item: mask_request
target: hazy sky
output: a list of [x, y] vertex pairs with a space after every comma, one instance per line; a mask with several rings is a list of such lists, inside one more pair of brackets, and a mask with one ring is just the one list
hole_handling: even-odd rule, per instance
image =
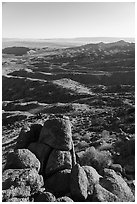
[[135, 37], [135, 4], [127, 2], [125, 3], [116, 2], [100, 3], [89, 2], [89, 3], [83, 2], [79, 3], [69, 2], [55, 2], [47, 3], [49, 2], [38, 3], [34, 2], [30, 3], [12, 2], [14, 3], [4, 3], [2, 10], [2, 23], [3, 37], [31, 38], [56, 38], [83, 37]]

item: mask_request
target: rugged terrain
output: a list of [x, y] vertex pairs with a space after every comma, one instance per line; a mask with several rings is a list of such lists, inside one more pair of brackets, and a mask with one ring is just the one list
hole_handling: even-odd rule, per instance
[[[36, 48], [28, 47], [10, 47], [3, 49], [2, 70], [3, 74], [2, 79], [2, 101], [3, 143], [2, 147], [3, 153], [3, 166], [8, 152], [14, 148], [21, 129], [24, 125], [28, 126], [35, 123], [43, 124], [48, 116], [52, 114], [61, 114], [69, 117], [72, 124], [72, 137], [77, 159], [82, 166], [87, 165], [94, 165], [85, 162], [88, 152], [88, 148], [94, 147], [97, 152], [99, 151], [99, 158], [102, 158], [103, 151], [107, 151], [110, 155], [111, 165], [120, 164], [122, 169], [122, 176], [134, 193], [135, 167], [135, 77], [135, 44], [126, 42], [122, 40], [114, 43], [105, 43], [101, 42], [96, 44], [88, 44], [80, 46], [67, 48], [51, 47]], [[103, 157], [108, 161], [108, 155]], [[96, 164], [94, 167], [98, 170]], [[91, 153], [94, 154], [94, 149]]]

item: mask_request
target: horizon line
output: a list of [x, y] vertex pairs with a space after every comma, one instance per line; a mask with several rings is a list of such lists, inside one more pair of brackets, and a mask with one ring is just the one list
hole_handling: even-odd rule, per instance
[[117, 37], [107, 36], [102, 36], [104, 37], [100, 36], [97, 37], [93, 36], [83, 36], [81, 37], [57, 37], [47, 38], [43, 38], [31, 37], [33, 38], [29, 37], [2, 37], [2, 39], [6, 38], [7, 39], [40, 39], [45, 40], [60, 39], [71, 39], [86, 38], [134, 38], [135, 40], [135, 37], [130, 36], [132, 37], [127, 37], [119, 36], [121, 37], [115, 36]]

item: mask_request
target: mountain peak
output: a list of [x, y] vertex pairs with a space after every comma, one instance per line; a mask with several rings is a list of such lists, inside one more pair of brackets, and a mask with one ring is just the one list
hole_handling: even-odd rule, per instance
[[121, 40], [114, 43], [121, 46], [123, 46], [130, 44], [129, 43], [123, 40]]

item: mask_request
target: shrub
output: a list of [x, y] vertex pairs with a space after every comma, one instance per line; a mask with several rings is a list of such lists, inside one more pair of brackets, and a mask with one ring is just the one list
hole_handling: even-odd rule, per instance
[[85, 152], [80, 156], [79, 161], [82, 166], [88, 165], [93, 167], [99, 172], [100, 172], [105, 168], [109, 167], [112, 162], [112, 156], [110, 152], [108, 151], [100, 151], [94, 148], [95, 147], [90, 147], [88, 148], [87, 148]]
[[115, 151], [120, 153], [120, 155], [124, 158], [128, 157], [129, 156], [135, 155], [135, 139], [134, 138], [126, 141], [117, 141], [115, 144]]
[[98, 148], [98, 150], [102, 151], [106, 150], [105, 151], [109, 150], [110, 151], [114, 148], [112, 143], [103, 142], [103, 144], [101, 144]]
[[88, 147], [89, 145], [86, 141], [82, 141], [78, 143], [77, 146], [78, 149], [82, 149]]

